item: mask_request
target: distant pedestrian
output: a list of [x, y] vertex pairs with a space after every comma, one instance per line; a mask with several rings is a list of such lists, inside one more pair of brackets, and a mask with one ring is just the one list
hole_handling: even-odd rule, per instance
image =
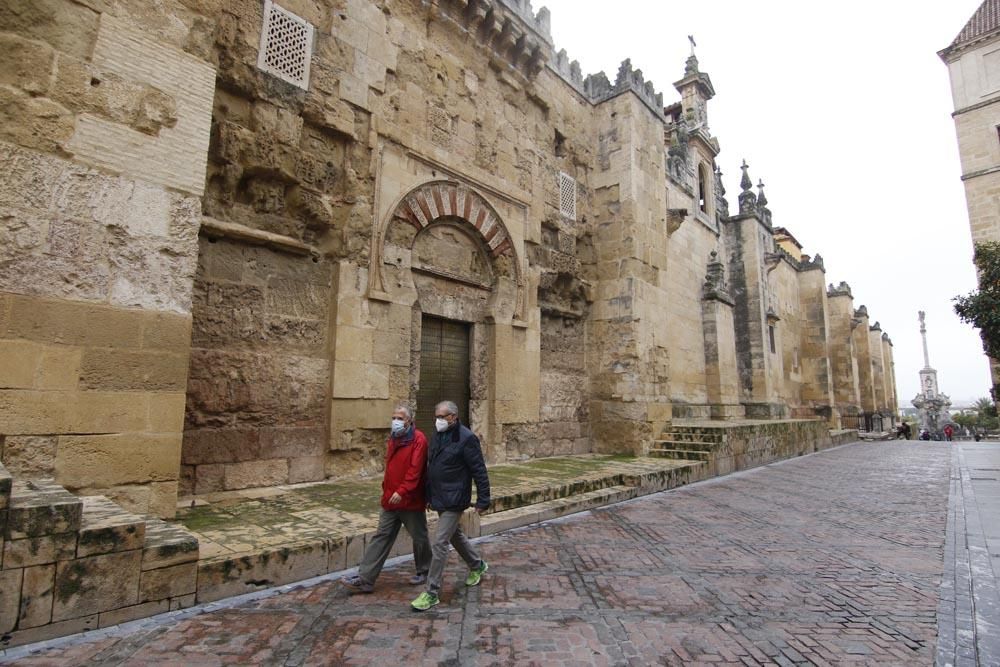
[[954, 432], [953, 428], [950, 424], [946, 424], [943, 429], [946, 441], [952, 441]]
[[904, 421], [901, 426], [904, 438], [908, 440], [911, 439], [912, 431], [909, 423]]
[[411, 607], [418, 611], [425, 611], [438, 603], [450, 543], [470, 569], [465, 581], [466, 586], [477, 586], [489, 566], [460, 529], [460, 519], [472, 501], [472, 481], [476, 483], [477, 495], [475, 510], [481, 515], [490, 505], [490, 485], [480, 442], [476, 435], [458, 420], [456, 403], [445, 401], [435, 407], [435, 434], [429, 447], [427, 473], [427, 503], [438, 515], [436, 534], [431, 544], [432, 556], [426, 591], [411, 602]]
[[425, 486], [426, 478], [427, 438], [413, 423], [413, 413], [407, 405], [398, 405], [393, 413], [385, 460], [385, 471], [382, 484], [381, 512], [376, 532], [369, 542], [356, 575], [343, 579], [342, 583], [353, 593], [370, 593], [395, 542], [401, 526], [405, 526], [412, 539], [414, 562], [416, 573], [409, 581], [412, 586], [426, 583], [431, 561], [431, 551], [427, 532]]

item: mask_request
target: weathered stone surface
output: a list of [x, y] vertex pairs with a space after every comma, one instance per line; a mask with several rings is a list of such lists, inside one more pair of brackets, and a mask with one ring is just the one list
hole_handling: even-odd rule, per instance
[[72, 488], [110, 487], [127, 483], [139, 483], [176, 479], [180, 456], [181, 434], [153, 435], [135, 433], [118, 435], [60, 436], [56, 460], [57, 477], [66, 485]]
[[57, 561], [70, 560], [76, 556], [77, 540], [77, 532], [66, 533], [18, 539], [7, 539], [3, 545], [3, 569], [10, 569], [52, 563]]
[[0, 83], [14, 86], [34, 95], [43, 94], [49, 89], [54, 57], [53, 49], [47, 44], [41, 41], [30, 40], [5, 32], [0, 38], [0, 48], [6, 55], [9, 64], [0, 73]]
[[268, 486], [287, 483], [289, 466], [287, 459], [273, 459], [229, 464], [225, 466], [224, 481], [224, 489], [229, 490]]
[[6, 633], [12, 631], [17, 622], [20, 609], [20, 602], [24, 569], [0, 570], [0, 631]]
[[226, 557], [201, 562], [198, 566], [198, 584], [197, 599], [199, 603], [207, 602], [230, 596], [253, 591], [266, 586], [273, 586], [326, 573], [329, 559], [328, 546], [325, 541], [301, 545], [294, 545], [243, 557]]
[[288, 483], [293, 484], [304, 482], [318, 481], [325, 478], [325, 456], [310, 456], [308, 457], [290, 458], [289, 462]]
[[143, 571], [140, 579], [139, 602], [158, 601], [195, 593], [197, 580], [198, 566], [196, 562], [191, 562], [178, 565], [155, 569], [148, 569]]
[[0, 30], [15, 32], [49, 44], [59, 50], [81, 57], [89, 56], [96, 37], [99, 13], [81, 4], [72, 3], [68, 5], [57, 0], [11, 0], [0, 7]]
[[33, 567], [29, 567], [24, 570], [18, 625], [19, 629], [31, 628], [47, 624], [51, 621], [54, 597], [54, 581], [56, 565], [50, 564]]
[[23, 147], [37, 149], [48, 152], [61, 152], [73, 133], [73, 116], [66, 108], [48, 99], [31, 97], [26, 93], [5, 85], [0, 85], [0, 139], [11, 142]]
[[322, 423], [328, 379], [328, 364], [325, 360], [298, 356], [263, 356], [246, 353], [194, 350], [192, 354], [188, 389], [189, 395], [187, 421], [190, 426], [214, 426], [231, 423], [234, 418], [239, 426], [292, 425], [318, 425]]
[[5, 646], [14, 647], [92, 630], [98, 627], [98, 615], [94, 614], [90, 616], [42, 625], [37, 627], [12, 632]]
[[145, 618], [170, 611], [170, 600], [159, 600], [125, 607], [109, 611], [100, 613], [98, 619], [98, 627], [104, 628], [117, 625], [138, 619]]
[[99, 555], [58, 563], [56, 569], [53, 614], [53, 622], [77, 618], [134, 604], [137, 600], [142, 551], [137, 550]]
[[[10, 498], [12, 491], [13, 481], [12, 476], [8, 470], [2, 465], [0, 465], [0, 510], [6, 510], [10, 504]], [[3, 441], [6, 443], [6, 436]], [[6, 514], [4, 518], [6, 519]]]
[[7, 538], [13, 540], [74, 532], [79, 529], [82, 515], [82, 502], [63, 488], [48, 479], [28, 482], [14, 482], [11, 492], [6, 534]]
[[198, 561], [198, 540], [182, 527], [155, 519], [147, 519], [145, 545], [142, 551], [142, 571], [169, 567], [186, 563]]
[[256, 429], [195, 429], [184, 432], [182, 462], [187, 465], [197, 465], [246, 461], [260, 459], [260, 432]]
[[141, 517], [127, 512], [103, 496], [84, 496], [83, 501], [83, 512], [77, 547], [77, 557], [83, 557], [111, 552], [132, 550], [142, 548], [145, 540], [145, 520]]

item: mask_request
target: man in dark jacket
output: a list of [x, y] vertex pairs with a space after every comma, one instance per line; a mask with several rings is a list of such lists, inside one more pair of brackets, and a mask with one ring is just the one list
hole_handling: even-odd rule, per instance
[[428, 589], [410, 604], [416, 611], [424, 611], [439, 603], [439, 595], [450, 542], [470, 569], [465, 582], [468, 587], [478, 585], [488, 566], [462, 531], [459, 524], [464, 511], [470, 506], [472, 497], [472, 482], [475, 481], [477, 492], [476, 511], [481, 515], [490, 505], [490, 489], [487, 471], [480, 443], [476, 435], [458, 421], [457, 407], [453, 402], [445, 401], [435, 407], [435, 422], [436, 432], [429, 447], [427, 474], [427, 503], [439, 515], [435, 537], [431, 545], [432, 559], [428, 576]]
[[426, 520], [425, 478], [427, 451], [426, 436], [414, 426], [412, 412], [407, 405], [398, 405], [393, 414], [387, 447], [385, 469], [382, 485], [381, 511], [377, 531], [371, 539], [360, 563], [357, 575], [345, 578], [341, 581], [353, 593], [372, 593], [374, 584], [396, 540], [401, 525], [405, 526], [412, 539], [416, 575], [409, 580], [413, 586], [426, 583], [431, 560]]

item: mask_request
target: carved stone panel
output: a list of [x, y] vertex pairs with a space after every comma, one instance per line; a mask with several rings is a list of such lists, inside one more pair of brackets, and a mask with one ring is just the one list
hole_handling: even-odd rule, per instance
[[413, 270], [426, 272], [470, 284], [487, 288], [493, 286], [494, 278], [490, 263], [478, 242], [463, 229], [460, 222], [447, 222], [435, 223], [421, 231], [416, 237], [412, 250]]

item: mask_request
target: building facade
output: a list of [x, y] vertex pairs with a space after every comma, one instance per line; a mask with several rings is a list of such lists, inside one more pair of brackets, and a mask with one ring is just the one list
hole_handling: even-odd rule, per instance
[[586, 452], [643, 453], [673, 420], [823, 419], [833, 428], [868, 424], [897, 412], [891, 341], [843, 282], [828, 285], [823, 257], [806, 255], [790, 232], [774, 225], [762, 181], [755, 186], [744, 161], [737, 198], [730, 209], [708, 111], [715, 87], [692, 53], [669, 104], [627, 59], [614, 76], [588, 75], [551, 42], [548, 11], [533, 12], [529, 0], [283, 0], [170, 0], [151, 4], [111, 0], [12, 0], [0, 8], [0, 34], [12, 64], [0, 73], [0, 203], [0, 431], [4, 464], [17, 478], [50, 476], [77, 493], [103, 493], [132, 510], [170, 517], [179, 495], [316, 480], [378, 469], [393, 404], [410, 401], [425, 426], [438, 399], [454, 399], [493, 462]]
[[[985, 0], [950, 45], [937, 53], [948, 67], [955, 110], [952, 115], [956, 126], [961, 167], [973, 243], [1000, 242], [1000, 0]], [[995, 394], [1000, 384], [1000, 361], [989, 360]]]

